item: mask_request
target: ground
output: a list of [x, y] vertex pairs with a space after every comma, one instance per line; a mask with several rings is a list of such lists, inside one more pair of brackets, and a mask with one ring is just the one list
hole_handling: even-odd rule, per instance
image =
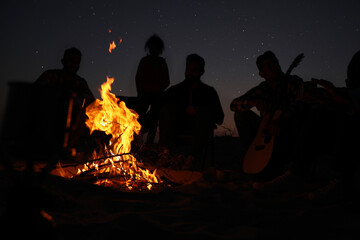
[[[17, 162], [18, 171], [10, 173], [3, 165], [0, 172], [0, 189], [2, 193], [0, 199], [0, 214], [4, 229], [15, 229], [18, 234], [26, 226], [41, 229], [35, 234], [45, 234], [44, 240], [52, 236], [56, 239], [107, 239], [114, 236], [118, 238], [129, 237], [136, 239], [152, 238], [171, 239], [197, 238], [202, 239], [299, 239], [320, 237], [324, 239], [359, 239], [360, 213], [359, 198], [354, 194], [350, 197], [336, 202], [325, 202], [315, 203], [307, 200], [307, 189], [278, 193], [256, 191], [251, 188], [251, 176], [242, 175], [237, 171], [240, 154], [237, 150], [238, 139], [230, 137], [215, 138], [214, 149], [216, 168], [207, 168], [206, 170], [193, 172], [193, 176], [200, 176], [196, 181], [165, 187], [158, 191], [142, 193], [124, 192], [91, 184], [86, 181], [67, 180], [53, 175], [43, 176], [41, 188], [39, 184], [21, 183], [25, 173], [21, 170], [21, 161]], [[306, 185], [311, 189], [320, 184], [326, 175], [332, 175], [325, 158], [317, 164], [316, 176]], [[29, 209], [35, 209], [38, 205], [52, 217], [55, 227], [33, 219]], [[35, 173], [27, 179], [38, 179], [42, 177], [40, 173]], [[353, 193], [358, 193], [356, 188]]]

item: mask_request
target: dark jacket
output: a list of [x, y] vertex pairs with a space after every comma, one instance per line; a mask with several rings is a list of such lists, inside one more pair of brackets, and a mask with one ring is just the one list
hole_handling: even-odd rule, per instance
[[165, 100], [175, 105], [177, 111], [181, 113], [185, 113], [186, 108], [191, 105], [199, 109], [205, 109], [209, 111], [210, 120], [215, 124], [222, 124], [224, 118], [224, 114], [218, 94], [214, 88], [200, 81], [199, 82], [196, 88], [191, 88], [191, 83], [189, 80], [185, 80], [180, 83], [169, 88], [165, 93]]
[[143, 58], [142, 58], [139, 64], [136, 75], [136, 86], [138, 94], [155, 94], [162, 93], [170, 84], [167, 64], [164, 58], [155, 56], [149, 55]]
[[38, 86], [44, 86], [68, 93], [68, 94], [77, 93], [77, 98], [82, 100], [85, 99], [85, 106], [89, 105], [95, 98], [88, 86], [88, 85], [85, 79], [77, 75], [75, 75], [74, 79], [69, 82], [65, 81], [64, 71], [60, 69], [55, 69], [51, 70], [47, 70], [36, 80], [35, 84]]

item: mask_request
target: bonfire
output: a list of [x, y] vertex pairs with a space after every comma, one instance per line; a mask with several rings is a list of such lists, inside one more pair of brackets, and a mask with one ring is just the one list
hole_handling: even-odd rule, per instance
[[91, 135], [95, 131], [101, 131], [112, 137], [109, 142], [104, 144], [101, 152], [94, 151], [93, 158], [77, 168], [77, 173], [69, 178], [85, 176], [90, 176], [94, 177], [94, 183], [98, 185], [115, 187], [130, 190], [137, 189], [135, 190], [151, 189], [153, 184], [160, 183], [161, 179], [156, 174], [156, 169], [152, 172], [142, 166], [131, 153], [131, 143], [134, 138], [134, 134], [139, 134], [141, 126], [138, 120], [138, 114], [133, 110], [127, 108], [125, 102], [119, 100], [114, 94], [110, 92], [112, 83], [114, 82], [114, 78], [107, 77], [107, 81], [101, 85], [100, 91], [102, 100], [97, 99], [86, 108], [86, 114], [88, 118], [85, 123], [90, 130]]

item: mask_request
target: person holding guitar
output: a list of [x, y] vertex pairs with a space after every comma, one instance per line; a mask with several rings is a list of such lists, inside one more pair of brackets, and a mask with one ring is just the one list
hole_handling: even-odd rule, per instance
[[[277, 175], [283, 168], [284, 163], [283, 161], [289, 153], [290, 147], [289, 145], [294, 138], [293, 133], [294, 125], [298, 124], [296, 116], [299, 111], [296, 104], [298, 99], [302, 98], [303, 92], [303, 80], [299, 77], [290, 75], [291, 70], [298, 65], [304, 55], [299, 55], [285, 74], [282, 70], [279, 61], [273, 52], [269, 51], [258, 57], [256, 63], [259, 70], [259, 75], [266, 80], [248, 91], [243, 95], [233, 100], [230, 106], [231, 110], [235, 112], [235, 122], [239, 135], [248, 151], [244, 158], [243, 165], [243, 171], [246, 173], [257, 174], [261, 172], [270, 177]], [[255, 106], [260, 113], [258, 117], [251, 109]], [[260, 143], [254, 143], [258, 138]], [[268, 171], [263, 171], [265, 167]], [[274, 138], [277, 138], [274, 144]]]
[[[317, 157], [321, 154], [332, 155], [335, 161], [334, 168], [334, 175], [331, 180], [321, 188], [308, 193], [308, 199], [315, 201], [337, 201], [349, 196], [353, 192], [353, 178], [356, 172], [356, 168], [358, 157], [357, 149], [359, 144], [360, 125], [359, 127], [360, 111], [360, 50], [354, 56], [348, 66], [348, 75], [346, 81], [346, 88], [342, 88], [336, 87], [329, 81], [321, 79], [314, 79], [310, 82], [307, 81], [303, 97], [299, 102], [307, 103], [309, 107], [303, 118], [303, 122], [296, 140], [293, 144], [294, 146], [292, 155], [290, 157], [288, 168], [285, 173], [269, 181], [253, 183], [253, 187], [258, 190], [277, 191], [292, 191], [303, 185], [305, 179], [316, 162]], [[316, 172], [312, 169], [313, 174]]]

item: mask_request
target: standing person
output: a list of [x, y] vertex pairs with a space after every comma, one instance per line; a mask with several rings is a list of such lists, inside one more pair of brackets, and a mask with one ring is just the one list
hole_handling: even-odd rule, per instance
[[169, 88], [165, 93], [164, 104], [160, 116], [160, 145], [167, 147], [172, 147], [176, 141], [176, 137], [180, 135], [189, 135], [193, 136], [192, 148], [192, 152], [189, 156], [191, 162], [195, 164], [197, 160], [201, 157], [202, 151], [205, 147], [206, 141], [212, 133], [217, 124], [223, 123], [224, 113], [218, 95], [215, 89], [201, 81], [201, 77], [205, 71], [205, 60], [200, 56], [196, 54], [189, 54], [186, 59], [185, 80], [180, 83]]
[[[145, 49], [149, 54], [141, 59], [140, 63], [139, 63], [136, 75], [136, 85], [138, 97], [138, 105], [137, 109], [142, 127], [142, 133], [148, 132], [146, 143], [153, 143], [156, 134], [160, 108], [161, 100], [164, 91], [170, 84], [168, 68], [166, 61], [163, 57], [160, 57], [164, 50], [164, 43], [160, 37], [156, 35], [154, 35], [149, 38], [145, 44]], [[148, 111], [149, 106], [150, 110]]]
[[[231, 110], [235, 112], [235, 122], [239, 135], [242, 140], [243, 145], [247, 150], [253, 141], [258, 130], [261, 119], [267, 114], [275, 110], [283, 111], [279, 118], [270, 122], [269, 130], [272, 134], [277, 137], [275, 144], [273, 155], [278, 155], [275, 160], [272, 155], [271, 165], [272, 170], [268, 174], [275, 175], [281, 171], [290, 148], [289, 144], [294, 140], [295, 134], [294, 130], [297, 123], [298, 110], [295, 103], [303, 96], [303, 80], [297, 76], [292, 76], [284, 73], [281, 68], [279, 61], [273, 52], [268, 51], [258, 57], [256, 63], [259, 70], [259, 75], [266, 80], [245, 93], [245, 94], [233, 100], [230, 106]], [[256, 107], [260, 112], [260, 116], [256, 115], [250, 108]]]

